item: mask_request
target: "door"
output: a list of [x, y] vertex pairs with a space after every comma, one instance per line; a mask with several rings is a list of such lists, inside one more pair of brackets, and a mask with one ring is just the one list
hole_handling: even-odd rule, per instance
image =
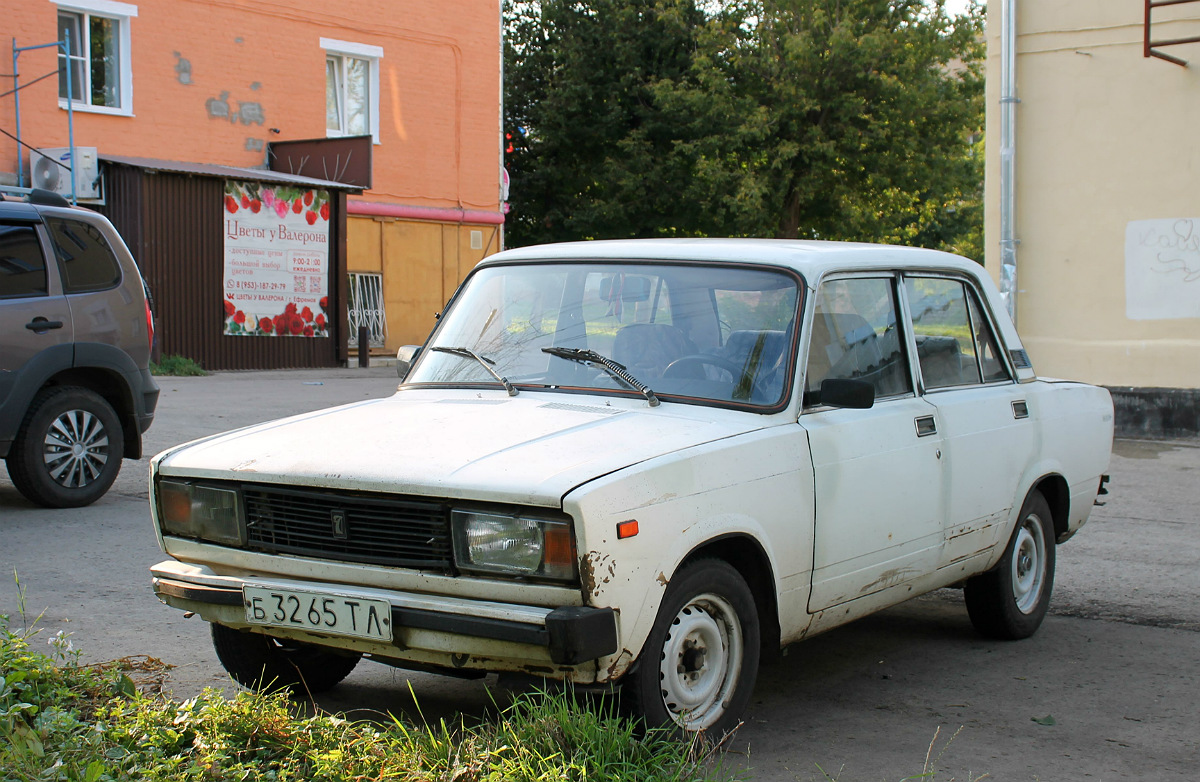
[[942, 432], [947, 485], [947, 511], [944, 531], [945, 543], [939, 563], [944, 566], [989, 550], [998, 540], [1013, 504], [1023, 501], [1017, 494], [1028, 456], [1033, 450], [1033, 432], [1023, 386], [1015, 382], [977, 292], [966, 281], [952, 278], [911, 276], [905, 279], [905, 293], [917, 348], [919, 369], [926, 400], [935, 407]]
[[[932, 405], [915, 395], [907, 345], [898, 327], [897, 294], [892, 276], [842, 278], [823, 282], [815, 298], [805, 383], [805, 406], [799, 422], [808, 431], [815, 478], [815, 539], [810, 612], [815, 612], [898, 585], [935, 569], [943, 541], [943, 484], [940, 437]], [[835, 378], [869, 381], [875, 387], [876, 403], [868, 410], [834, 409], [820, 404], [820, 381]]]
[[0, 408], [6, 404], [21, 371], [34, 356], [56, 345], [71, 344], [73, 337], [72, 323], [68, 304], [58, 285], [57, 275], [48, 274], [47, 261], [37, 227], [29, 223], [0, 223], [0, 357]]

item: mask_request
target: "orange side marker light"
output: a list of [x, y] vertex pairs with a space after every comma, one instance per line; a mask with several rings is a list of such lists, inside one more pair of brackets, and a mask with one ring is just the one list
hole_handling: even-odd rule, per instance
[[639, 531], [638, 520], [629, 520], [617, 524], [617, 538], [622, 539], [629, 538], [637, 535]]

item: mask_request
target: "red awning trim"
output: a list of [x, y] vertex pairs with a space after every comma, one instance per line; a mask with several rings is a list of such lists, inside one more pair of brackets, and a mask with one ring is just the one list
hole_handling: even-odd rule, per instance
[[505, 222], [504, 215], [498, 212], [452, 208], [423, 207], [349, 199], [347, 203], [348, 214], [355, 215], [388, 217], [445, 222], [500, 225]]

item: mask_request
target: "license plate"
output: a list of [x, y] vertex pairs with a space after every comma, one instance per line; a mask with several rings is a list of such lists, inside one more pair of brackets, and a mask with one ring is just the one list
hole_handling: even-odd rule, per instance
[[244, 585], [243, 592], [246, 620], [252, 624], [274, 627], [298, 629], [318, 633], [364, 638], [374, 640], [391, 641], [393, 636], [389, 603], [385, 601], [289, 589], [277, 589]]

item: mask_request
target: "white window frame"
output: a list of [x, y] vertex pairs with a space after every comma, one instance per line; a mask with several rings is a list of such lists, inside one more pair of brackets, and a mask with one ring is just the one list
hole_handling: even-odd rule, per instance
[[[367, 61], [369, 68], [369, 94], [368, 98], [370, 115], [369, 119], [370, 133], [374, 144], [380, 144], [379, 131], [379, 106], [380, 72], [379, 60], [384, 56], [383, 47], [371, 45], [326, 38], [322, 37], [320, 41], [321, 48], [325, 50], [326, 57], [354, 58]], [[326, 128], [326, 137], [340, 137], [348, 134], [341, 131]], [[342, 85], [342, 93], [344, 96], [344, 85]], [[347, 70], [343, 66], [342, 74]]]
[[[51, 0], [57, 11], [79, 14], [84, 17], [82, 28], [86, 37], [89, 29], [88, 17], [95, 16], [111, 19], [117, 22], [118, 52], [118, 70], [120, 82], [120, 105], [115, 107], [92, 105], [90, 101], [90, 52], [85, 58], [84, 76], [85, 96], [73, 96], [70, 107], [77, 111], [126, 116], [133, 116], [133, 89], [130, 20], [138, 15], [137, 5], [107, 0]], [[79, 56], [78, 52], [89, 52], [85, 41], [72, 41], [73, 56]], [[65, 110], [68, 106], [67, 98], [59, 96], [59, 106]]]

